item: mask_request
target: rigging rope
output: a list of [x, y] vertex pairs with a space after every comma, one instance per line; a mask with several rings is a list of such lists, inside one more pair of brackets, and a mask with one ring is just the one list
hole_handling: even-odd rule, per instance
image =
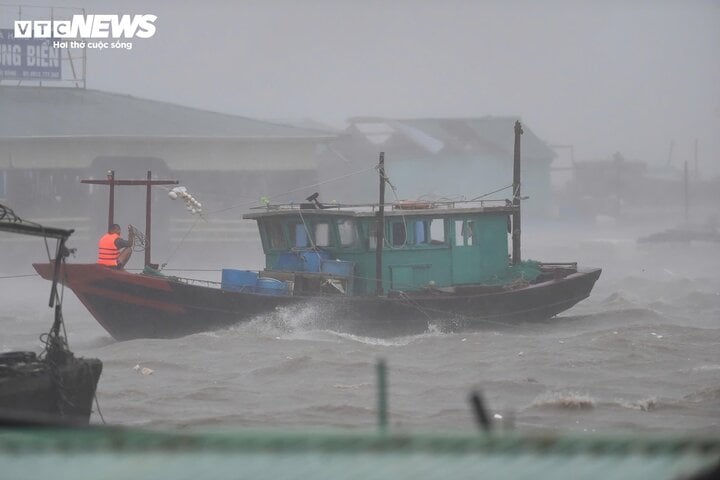
[[300, 216], [302, 222], [308, 239], [311, 245], [311, 247], [313, 251], [317, 251], [317, 248], [310, 232], [304, 218], [302, 214], [302, 209], [299, 209], [298, 212]]
[[0, 279], [12, 279], [16, 278], [33, 277], [40, 276], [36, 273], [32, 274], [22, 274], [14, 275], [0, 276]]
[[[392, 245], [388, 242], [387, 235], [384, 236], [384, 245], [391, 249], [400, 248], [404, 248], [407, 244], [407, 239], [408, 235], [406, 218], [404, 213], [401, 213], [401, 217], [403, 221], [404, 233], [405, 233], [402, 245]], [[384, 172], [383, 178], [390, 187], [396, 202], [396, 203], [400, 203], [400, 200], [397, 191], [396, 187], [391, 183], [388, 176]]]
[[146, 246], [146, 238], [143, 232], [142, 232], [136, 227], [132, 225], [129, 225], [129, 229], [133, 237], [133, 241], [131, 247], [134, 252], [140, 252], [145, 250]]
[[506, 186], [490, 192], [477, 196], [470, 200], [470, 202], [478, 201], [479, 200], [486, 197], [499, 192], [513, 187], [513, 184], [511, 184]]
[[99, 401], [97, 395], [97, 390], [94, 395], [94, 399], [97, 410], [103, 425], [107, 424], [102, 413], [100, 407]]
[[190, 227], [185, 233], [179, 243], [167, 258], [165, 262], [160, 265], [162, 270], [169, 263], [172, 258], [177, 252], [184, 242], [187, 237], [195, 227], [199, 221], [200, 217], [196, 217], [195, 221], [193, 223]]
[[[287, 195], [312, 188], [330, 183], [364, 173], [372, 170], [377, 169], [377, 165], [371, 167], [328, 179], [320, 182], [295, 188], [288, 191], [264, 197], [269, 200], [270, 199]], [[213, 214], [247, 206], [256, 204], [256, 201], [252, 201], [208, 212], [208, 214]]]

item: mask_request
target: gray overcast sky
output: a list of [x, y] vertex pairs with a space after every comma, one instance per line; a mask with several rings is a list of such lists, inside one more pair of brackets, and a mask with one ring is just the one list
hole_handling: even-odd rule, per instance
[[69, 1], [44, 0], [33, 3], [84, 6], [88, 13], [156, 13], [157, 34], [150, 40], [135, 39], [133, 51], [90, 51], [87, 86], [258, 118], [313, 118], [339, 127], [351, 115], [380, 115], [393, 117], [519, 115], [537, 134], [551, 143], [574, 144], [577, 159], [604, 158], [619, 150], [627, 157], [660, 164], [666, 161], [671, 140], [675, 140], [674, 161], [692, 160], [694, 139], [699, 138], [702, 170], [720, 175], [720, 1], [477, 1], [215, 1]]

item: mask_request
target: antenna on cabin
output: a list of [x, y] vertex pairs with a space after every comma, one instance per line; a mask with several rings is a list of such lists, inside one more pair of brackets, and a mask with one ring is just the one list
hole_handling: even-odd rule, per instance
[[311, 202], [314, 206], [314, 208], [320, 209], [324, 208], [322, 204], [318, 201], [319, 194], [320, 193], [316, 192], [306, 198], [306, 201]]
[[512, 261], [513, 265], [519, 264], [521, 260], [521, 210], [520, 206], [521, 198], [521, 154], [520, 137], [524, 133], [520, 122], [516, 120], [514, 128], [515, 135], [514, 146], [513, 188], [513, 205], [516, 209], [513, 213], [512, 230]]

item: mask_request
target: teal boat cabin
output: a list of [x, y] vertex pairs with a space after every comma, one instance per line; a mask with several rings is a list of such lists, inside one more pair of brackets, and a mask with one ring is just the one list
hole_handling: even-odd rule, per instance
[[[496, 285], [506, 283], [519, 268], [512, 266], [508, 256], [509, 227], [514, 206], [487, 206], [483, 204], [400, 202], [384, 212], [384, 245], [382, 249], [382, 286], [384, 292], [399, 291], [403, 292], [466, 285]], [[261, 212], [245, 214], [244, 218], [257, 220], [267, 264], [259, 276], [293, 283], [293, 294], [336, 293], [358, 295], [375, 293], [378, 216], [375, 206], [366, 207], [365, 211], [313, 207], [312, 204], [269, 206]]]

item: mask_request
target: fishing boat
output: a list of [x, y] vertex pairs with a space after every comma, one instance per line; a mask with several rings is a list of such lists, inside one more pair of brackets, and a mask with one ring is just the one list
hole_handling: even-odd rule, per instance
[[44, 226], [23, 220], [7, 207], [0, 205], [0, 231], [36, 236], [57, 240], [54, 260], [46, 266], [47, 278], [52, 280], [49, 305], [55, 312], [50, 332], [43, 336], [44, 349], [40, 355], [30, 351], [16, 351], [0, 353], [0, 425], [88, 424], [97, 385], [102, 369], [102, 363], [99, 359], [75, 357], [69, 348], [65, 336], [61, 300], [57, 287], [61, 267], [70, 251], [65, 244], [73, 231]]
[[[224, 269], [218, 283], [165, 275], [150, 263], [150, 245], [145, 245], [145, 270], [138, 274], [94, 264], [64, 264], [60, 277], [97, 320], [117, 341], [139, 338], [173, 338], [204, 331], [220, 329], [278, 312], [313, 312], [317, 326], [377, 337], [422, 333], [433, 326], [454, 331], [549, 319], [588, 297], [602, 270], [598, 268], [581, 268], [575, 263], [548, 263], [521, 260], [520, 213], [520, 139], [523, 129], [518, 121], [515, 126], [513, 199], [493, 201], [483, 199], [473, 202], [384, 202], [386, 178], [383, 153], [378, 164], [380, 199], [379, 204], [349, 207], [319, 202], [317, 194], [298, 204], [264, 205], [243, 216], [257, 222], [265, 256], [265, 268], [259, 271]], [[146, 236], [150, 231], [150, 174], [148, 180], [125, 184], [147, 185]], [[44, 278], [51, 278], [50, 264], [33, 265]], [[106, 185], [122, 184], [112, 179]]]

